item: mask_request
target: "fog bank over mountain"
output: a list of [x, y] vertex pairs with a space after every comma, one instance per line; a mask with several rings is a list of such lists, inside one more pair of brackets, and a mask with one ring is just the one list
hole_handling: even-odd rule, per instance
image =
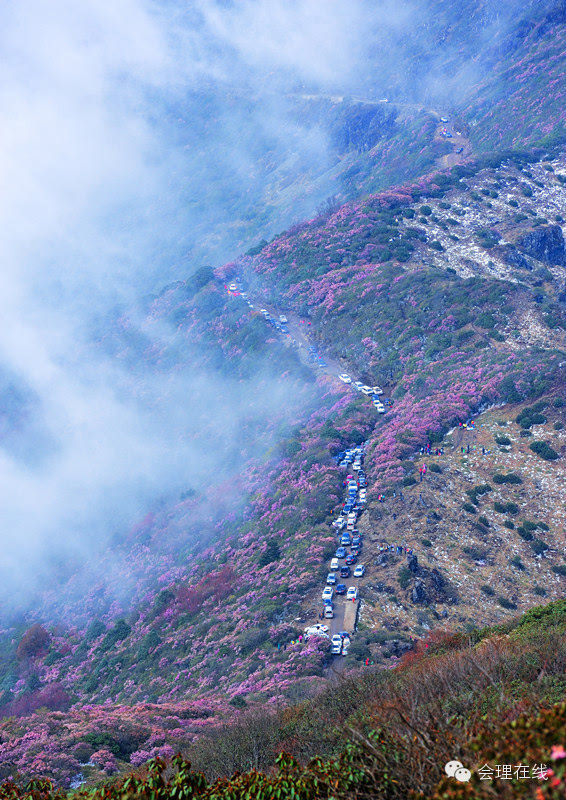
[[[419, 92], [434, 99], [462, 40], [452, 33], [436, 45], [449, 18], [436, 19], [433, 3], [300, 2], [151, 2], [120, 0], [114, 3], [26, 0], [3, 8], [0, 35], [3, 69], [0, 75], [1, 171], [0, 302], [0, 501], [3, 511], [1, 580], [5, 592], [25, 604], [38, 575], [48, 582], [51, 556], [96, 566], [98, 548], [127, 529], [158, 500], [202, 481], [215, 469], [224, 480], [237, 470], [241, 424], [252, 414], [257, 423], [293, 411], [293, 394], [278, 385], [255, 402], [263, 372], [243, 383], [189, 362], [167, 379], [139, 363], [135, 372], [100, 348], [100, 341], [121, 316], [145, 337], [148, 350], [162, 346], [174, 334], [171, 326], [146, 327], [147, 298], [171, 281], [184, 280], [205, 263], [217, 266], [258, 241], [309, 215], [336, 188], [332, 172], [341, 159], [326, 125], [297, 112], [296, 101], [306, 94], [415, 98]], [[465, 94], [487, 67], [480, 55], [510, 30], [514, 12], [529, 4], [473, 3], [469, 19], [474, 62], [466, 63], [449, 86]], [[198, 435], [213, 420], [208, 451], [203, 454]], [[270, 444], [260, 434], [252, 444], [260, 454]]]

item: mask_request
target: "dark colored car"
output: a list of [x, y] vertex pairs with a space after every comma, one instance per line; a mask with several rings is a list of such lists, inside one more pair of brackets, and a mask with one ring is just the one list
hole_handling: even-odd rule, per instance
[[344, 547], [339, 547], [336, 551], [335, 557], [339, 559], [344, 558], [346, 555], [346, 551]]
[[346, 564], [350, 565], [355, 563], [357, 560], [357, 555], [353, 555], [351, 554], [346, 557]]
[[342, 595], [346, 594], [347, 590], [347, 588], [345, 584], [337, 584], [335, 588], [335, 591], [337, 595]]
[[360, 548], [357, 546], [352, 546], [351, 549], [351, 555], [356, 556], [358, 556], [360, 551]]
[[353, 536], [351, 543], [353, 547], [360, 547], [362, 541], [361, 536], [357, 535]]
[[349, 566], [342, 566], [340, 569], [340, 578], [346, 578], [350, 577], [351, 571]]

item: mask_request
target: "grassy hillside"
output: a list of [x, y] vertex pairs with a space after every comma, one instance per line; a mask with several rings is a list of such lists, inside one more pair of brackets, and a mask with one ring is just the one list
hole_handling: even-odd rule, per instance
[[[207, 270], [152, 299], [139, 333], [129, 321], [104, 340], [109, 351], [161, 374], [202, 363], [233, 381], [234, 392], [253, 390], [258, 412], [273, 391], [288, 392], [288, 407], [260, 429], [253, 412], [241, 431], [246, 467], [233, 477], [168, 498], [135, 528], [121, 547], [124, 580], [137, 589], [118, 606], [112, 584], [95, 587], [80, 600], [87, 625], [65, 620], [71, 596], [60, 590], [58, 625], [38, 611], [2, 632], [3, 708], [1, 767], [3, 775], [48, 773], [65, 786], [78, 774], [96, 777], [105, 758], [118, 770], [189, 745], [205, 729], [262, 706], [285, 706], [317, 696], [334, 674], [324, 641], [296, 642], [305, 624], [313, 619], [336, 540], [330, 525], [343, 494], [343, 475], [332, 456], [349, 445], [367, 441], [368, 505], [360, 520], [366, 565], [359, 629], [342, 668], [355, 669], [369, 658], [381, 669], [397, 664], [407, 650], [417, 652], [430, 631], [446, 627], [463, 631], [509, 619], [514, 612], [560, 596], [565, 566], [560, 488], [563, 482], [563, 320], [560, 207], [563, 195], [564, 156], [551, 160], [517, 159], [450, 172], [340, 209], [278, 238], [260, 252], [225, 267], [224, 275], [244, 274], [254, 295], [310, 320], [309, 335], [353, 375], [384, 386], [395, 402], [387, 415], [377, 415], [370, 402], [328, 374], [315, 375], [288, 343]], [[383, 542], [411, 546], [418, 562], [379, 550]], [[156, 348], [147, 328], [170, 332]], [[417, 468], [424, 460], [429, 468], [421, 484]], [[476, 430], [459, 428], [473, 413]], [[431, 454], [418, 453], [430, 442]]]
[[[466, 635], [437, 635], [423, 644], [393, 671], [366, 670], [354, 673], [312, 701], [281, 711], [244, 713], [236, 724], [217, 729], [211, 737], [204, 737], [181, 758], [174, 758], [168, 767], [159, 759], [130, 777], [92, 790], [71, 793], [73, 797], [151, 797], [164, 798], [182, 796], [223, 799], [280, 797], [315, 798], [434, 798], [496, 797], [555, 798], [563, 796], [566, 762], [563, 739], [566, 716], [564, 675], [566, 608], [563, 600], [510, 620], [507, 624]], [[53, 796], [49, 783], [29, 785], [26, 790], [5, 782], [0, 789], [2, 797], [40, 796], [48, 800]], [[458, 759], [472, 773], [469, 784], [445, 776], [443, 764]], [[107, 774], [115, 771], [116, 763], [108, 749], [102, 748], [89, 759]], [[494, 777], [498, 765], [523, 765], [524, 771], [500, 780]], [[56, 715], [44, 714], [44, 727], [57, 725]], [[492, 778], [482, 780], [481, 769], [491, 768]], [[61, 799], [69, 795], [59, 791], [55, 796]], [[276, 756], [283, 747], [287, 753]]]

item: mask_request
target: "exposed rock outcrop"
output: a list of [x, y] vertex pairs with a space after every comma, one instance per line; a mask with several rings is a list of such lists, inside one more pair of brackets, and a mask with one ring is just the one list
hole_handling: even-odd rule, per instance
[[519, 237], [515, 243], [517, 248], [528, 255], [548, 265], [566, 266], [566, 245], [560, 225], [548, 225], [542, 226]]

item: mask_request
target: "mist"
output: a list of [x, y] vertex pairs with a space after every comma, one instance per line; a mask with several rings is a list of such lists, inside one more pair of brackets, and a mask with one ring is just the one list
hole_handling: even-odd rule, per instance
[[[184, 279], [205, 263], [217, 266], [258, 241], [315, 212], [318, 203], [337, 189], [329, 172], [338, 160], [326, 129], [296, 115], [296, 99], [311, 93], [379, 97], [385, 92], [407, 98], [437, 95], [450, 57], [430, 58], [426, 74], [416, 84], [404, 36], [410, 30], [410, 46], [430, 50], [429, 4], [283, 0], [233, 2], [200, 0], [191, 4], [118, 0], [114, 3], [26, 0], [3, 7], [0, 39], [3, 67], [0, 77], [0, 262], [0, 502], [2, 509], [1, 593], [16, 607], [27, 608], [50, 580], [52, 562], [62, 560], [96, 575], [99, 555], [111, 539], [119, 539], [161, 498], [171, 498], [183, 488], [204, 484], [212, 471], [222, 480], [237, 472], [242, 421], [252, 419], [260, 432], [263, 420], [297, 411], [284, 386], [275, 386], [257, 402], [261, 374], [243, 385], [191, 364], [163, 384], [162, 376], [140, 370], [135, 374], [99, 347], [99, 330], [124, 314], [158, 344], [173, 334], [165, 325], [149, 331], [139, 301], [169, 282]], [[487, 22], [478, 28], [477, 49], [484, 47], [493, 23], [500, 33], [511, 20], [490, 3], [481, 5]], [[479, 63], [462, 71], [449, 87], [464, 96], [482, 71]], [[259, 434], [249, 445], [259, 456], [271, 443]], [[208, 447], [202, 448], [202, 429], [207, 431]]]

